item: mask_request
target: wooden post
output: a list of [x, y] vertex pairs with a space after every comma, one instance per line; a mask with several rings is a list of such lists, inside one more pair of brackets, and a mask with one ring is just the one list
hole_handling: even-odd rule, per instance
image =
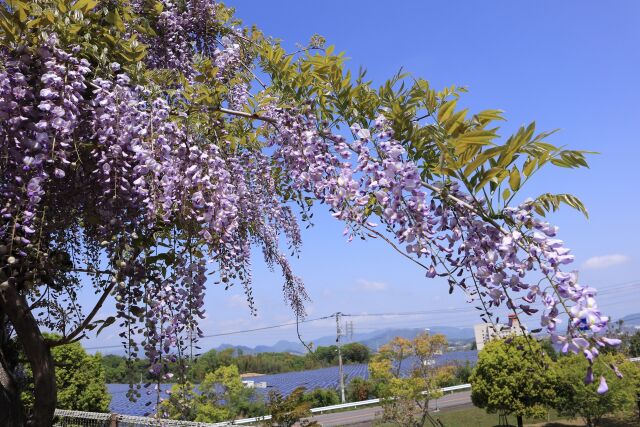
[[113, 412], [110, 416], [110, 427], [118, 427], [118, 414], [114, 413]]

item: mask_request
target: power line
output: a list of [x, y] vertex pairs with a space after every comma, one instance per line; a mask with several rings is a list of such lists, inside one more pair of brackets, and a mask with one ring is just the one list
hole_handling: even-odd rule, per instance
[[[427, 311], [397, 312], [375, 313], [367, 313], [353, 314], [341, 313], [341, 316], [350, 317], [386, 317], [409, 316], [420, 316], [437, 315], [459, 313], [461, 312], [474, 313], [466, 307], [458, 307], [456, 308], [431, 310]], [[305, 319], [297, 321], [256, 328], [217, 333], [204, 335], [200, 338], [209, 338], [233, 335], [275, 329], [290, 326], [294, 326], [297, 324], [308, 323], [335, 317], [336, 313], [329, 315], [311, 319]], [[636, 286], [640, 286], [640, 281], [635, 280], [618, 283], [607, 287], [598, 292], [599, 295], [603, 295], [607, 297], [617, 297], [622, 295], [616, 295]], [[122, 348], [122, 344], [118, 345], [111, 345], [87, 347], [85, 349], [90, 350], [94, 350], [114, 348]]]
[[357, 317], [374, 317], [397, 316], [415, 316], [420, 315], [443, 314], [457, 312], [471, 312], [468, 308], [464, 307], [460, 307], [456, 308], [444, 309], [424, 311], [404, 312], [375, 313], [348, 314], [343, 313], [342, 316]]
[[[310, 319], [299, 320], [298, 322], [292, 322], [262, 327], [249, 329], [226, 332], [220, 333], [203, 335], [203, 336], [199, 338], [210, 338], [215, 337], [232, 335], [253, 332], [278, 328], [290, 326], [295, 326], [296, 324], [313, 322], [328, 319], [334, 317], [334, 315], [329, 315], [331, 316], [326, 316]], [[108, 346], [84, 347], [88, 350], [98, 349], [115, 348], [119, 348], [123, 345], [110, 345]]]

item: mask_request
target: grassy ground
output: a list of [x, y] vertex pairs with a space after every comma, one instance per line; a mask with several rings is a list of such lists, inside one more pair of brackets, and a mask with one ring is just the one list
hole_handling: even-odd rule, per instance
[[[474, 407], [457, 410], [445, 411], [433, 414], [434, 418], [438, 418], [447, 427], [463, 427], [493, 427], [498, 425], [498, 414], [487, 414], [483, 409], [473, 408]], [[517, 425], [516, 416], [508, 416], [507, 418], [510, 425]], [[524, 419], [525, 424], [540, 422], [540, 420]], [[559, 418], [553, 414], [549, 417], [549, 421], [555, 421]]]
[[[487, 414], [483, 409], [473, 408], [468, 408], [432, 413], [435, 418], [439, 419], [445, 427], [498, 427], [498, 414]], [[558, 427], [581, 426], [586, 425], [580, 420], [572, 420], [560, 419], [556, 414], [552, 413], [546, 423], [539, 420], [529, 419], [524, 420], [525, 425], [529, 427]], [[629, 414], [615, 417], [609, 417], [601, 423], [600, 427], [636, 427], [640, 426], [637, 416]], [[510, 426], [517, 426], [516, 417], [509, 415], [508, 420]], [[383, 426], [392, 426], [389, 424], [383, 424]]]

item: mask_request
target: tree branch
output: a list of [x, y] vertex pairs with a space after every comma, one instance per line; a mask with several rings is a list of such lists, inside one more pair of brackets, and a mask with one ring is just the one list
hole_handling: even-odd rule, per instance
[[225, 114], [233, 115], [252, 119], [259, 120], [274, 124], [276, 123], [276, 120], [272, 118], [260, 115], [256, 113], [250, 113], [229, 109], [223, 107], [219, 107], [214, 110], [221, 112]]
[[[71, 333], [60, 339], [56, 340], [46, 340], [46, 344], [51, 347], [67, 344], [74, 341], [76, 337], [78, 337], [91, 322], [100, 309], [111, 292], [122, 278], [122, 271], [117, 271], [115, 278], [103, 292], [103, 293], [92, 310], [76, 328]], [[133, 262], [141, 252], [141, 249], [136, 249], [132, 254], [129, 260], [129, 263]]]
[[92, 310], [76, 328], [69, 334], [60, 339], [54, 340], [47, 339], [46, 344], [50, 347], [54, 347], [70, 343], [86, 328], [93, 319], [100, 309], [108, 296], [114, 288], [118, 281], [119, 280], [114, 280], [104, 291], [103, 293]]
[[401, 250], [397, 245], [388, 238], [378, 231], [366, 225], [360, 225], [364, 228], [375, 235], [370, 237], [374, 237], [376, 236], [381, 238], [385, 241], [395, 250], [403, 256], [407, 258], [421, 267], [427, 270], [429, 269], [428, 267]]

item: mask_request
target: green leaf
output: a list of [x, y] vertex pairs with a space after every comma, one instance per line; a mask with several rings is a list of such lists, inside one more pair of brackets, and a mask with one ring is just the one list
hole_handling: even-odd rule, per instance
[[503, 116], [502, 115], [503, 111], [501, 110], [485, 110], [475, 115], [476, 119], [481, 122], [485, 123], [494, 120], [499, 120], [503, 121], [505, 120]]
[[438, 112], [438, 122], [442, 123], [446, 121], [452, 114], [454, 110], [457, 103], [457, 99], [454, 99], [454, 100], [446, 102], [441, 106]]
[[145, 313], [145, 309], [142, 307], [135, 306], [131, 306], [130, 309], [131, 313], [135, 316], [138, 317], [142, 317]]
[[125, 26], [123, 21], [118, 11], [116, 9], [115, 11], [111, 11], [107, 16], [106, 20], [110, 23], [115, 26], [118, 31], [123, 32], [125, 31]]
[[525, 162], [523, 168], [523, 173], [525, 177], [529, 177], [534, 170], [536, 165], [536, 161], [535, 159], [530, 157]]
[[507, 188], [506, 187], [502, 193], [502, 197], [505, 202], [508, 200], [511, 194], [510, 190]]
[[511, 188], [511, 190], [515, 192], [516, 191], [520, 188], [521, 179], [520, 174], [516, 166], [511, 171], [509, 179], [509, 184]]
[[107, 327], [114, 323], [116, 319], [114, 316], [110, 316], [103, 321], [102, 324], [96, 333], [96, 336], [99, 335], [102, 330]]
[[492, 139], [496, 137], [495, 131], [489, 130], [477, 130], [475, 131], [471, 131], [459, 136], [456, 140], [457, 143], [468, 144], [474, 144], [487, 145], [491, 143]]
[[544, 216], [545, 212], [556, 211], [560, 208], [561, 204], [565, 204], [581, 212], [588, 218], [588, 211], [580, 199], [573, 195], [564, 193], [562, 194], [557, 194], [545, 193], [536, 198], [533, 203], [534, 208], [539, 214]]
[[504, 171], [504, 169], [499, 167], [495, 167], [490, 169], [487, 173], [483, 175], [481, 180], [475, 187], [475, 192], [477, 192], [481, 190], [487, 183], [500, 174]]
[[22, 1], [16, 0], [10, 0], [6, 2], [11, 8], [14, 12], [14, 14], [18, 17], [19, 21], [23, 23], [27, 21], [28, 17], [28, 13], [30, 10], [30, 5]]
[[70, 8], [73, 10], [80, 10], [85, 14], [86, 14], [97, 6], [98, 2], [94, 0], [79, 0]]

